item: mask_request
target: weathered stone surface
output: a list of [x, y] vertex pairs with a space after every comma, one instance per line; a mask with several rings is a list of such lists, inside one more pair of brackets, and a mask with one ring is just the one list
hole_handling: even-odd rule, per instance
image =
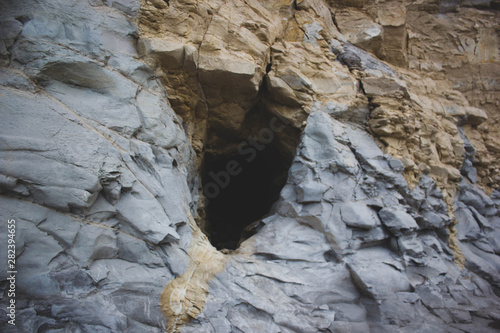
[[390, 231], [397, 235], [410, 231], [414, 230], [418, 228], [416, 221], [405, 211], [403, 207], [386, 207], [379, 211], [378, 213], [383, 224], [388, 227]]
[[[0, 20], [0, 244], [8, 244], [8, 220], [16, 220], [16, 326], [9, 324], [5, 302], [10, 298], [5, 255], [0, 266], [1, 293], [0, 328], [2, 332], [374, 332], [490, 332], [498, 328], [500, 301], [500, 214], [498, 124], [498, 4], [493, 1], [452, 2], [412, 1], [296, 1], [78, 0], [32, 1], [2, 1]], [[212, 222], [203, 188], [208, 156], [227, 155], [230, 161], [215, 183], [222, 188], [236, 180], [239, 168], [246, 169], [258, 152], [270, 149], [276, 158], [264, 165], [259, 176], [286, 159], [286, 166], [268, 183], [277, 190], [268, 207], [243, 230], [235, 250], [217, 250], [210, 244]], [[252, 193], [252, 209], [259, 210], [261, 193]]]
[[463, 240], [467, 239], [469, 240], [473, 240], [477, 239], [480, 235], [481, 231], [471, 211], [465, 208], [455, 210], [455, 215], [458, 221], [457, 228], [459, 240]]
[[335, 13], [335, 19], [341, 32], [348, 42], [365, 50], [367, 50], [375, 53], [380, 47], [382, 40], [382, 36], [383, 28], [372, 20], [369, 16], [358, 11], [346, 9]]
[[356, 227], [364, 229], [371, 229], [381, 224], [375, 212], [365, 205], [361, 203], [349, 202], [341, 206], [341, 213], [342, 219], [347, 226]]
[[[2, 137], [1, 142], [2, 218], [16, 219], [17, 285], [18, 322], [21, 330], [104, 331], [124, 331], [135, 325], [145, 331], [160, 331], [165, 324], [158, 300], [163, 288], [186, 261], [185, 242], [179, 241], [180, 234], [189, 235], [179, 224], [188, 220], [173, 209], [162, 206], [174, 196], [185, 202], [191, 195], [187, 180], [192, 170], [189, 164], [190, 149], [176, 116], [169, 106], [163, 91], [150, 84], [151, 74], [141, 81], [133, 68], [139, 68], [132, 56], [138, 53], [129, 43], [134, 24], [116, 10], [90, 6], [86, 3], [51, 3], [48, 10], [41, 10], [46, 4], [30, 4], [19, 2], [1, 14], [18, 16], [22, 33], [7, 38], [17, 38], [17, 42], [9, 46], [12, 61], [8, 69], [2, 69]], [[132, 14], [138, 10], [139, 2], [115, 1], [111, 6]], [[137, 133], [152, 154], [149, 161], [138, 152], [133, 137]], [[46, 314], [37, 319], [25, 300], [29, 300]], [[166, 173], [167, 169], [172, 170], [174, 157], [178, 162], [176, 171]], [[137, 302], [128, 300], [132, 294], [138, 295]], [[164, 251], [174, 253], [176, 258], [165, 256]], [[2, 319], [2, 328], [13, 328]], [[2, 223], [2, 234], [7, 235], [6, 224]], [[166, 150], [175, 147], [182, 155]], [[129, 77], [121, 73], [127, 67]], [[171, 187], [179, 177], [179, 186]], [[190, 208], [187, 204], [184, 209], [184, 216]], [[83, 29], [84, 19], [90, 24]], [[170, 188], [160, 184], [169, 182]], [[150, 177], [145, 185], [140, 182]]]
[[394, 260], [388, 250], [378, 249], [370, 249], [360, 250], [354, 255], [348, 259], [350, 271], [353, 277], [354, 282], [361, 291], [377, 299], [384, 299], [397, 292], [406, 291], [410, 290], [410, 284], [405, 274], [401, 272], [402, 265]]
[[408, 94], [404, 83], [398, 82], [398, 80], [390, 78], [383, 77], [381, 78], [367, 78], [362, 80], [363, 85], [363, 89], [367, 96], [370, 97], [399, 94], [401, 95]]

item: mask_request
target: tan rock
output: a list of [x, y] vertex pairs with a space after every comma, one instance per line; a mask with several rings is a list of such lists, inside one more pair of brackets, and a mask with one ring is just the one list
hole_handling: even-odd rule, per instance
[[482, 110], [478, 108], [472, 107], [466, 107], [465, 110], [465, 114], [466, 118], [465, 121], [466, 123], [471, 125], [476, 126], [488, 120], [488, 115]]
[[405, 2], [397, 0], [384, 0], [376, 2], [377, 23], [385, 27], [389, 26], [396, 27], [403, 26], [406, 22], [406, 10]]
[[198, 58], [197, 48], [191, 45], [167, 38], [152, 38], [150, 39], [141, 39], [138, 44], [138, 49], [141, 56], [145, 57], [150, 56], [156, 58], [160, 65], [166, 69], [183, 68], [188, 72], [196, 71]]
[[298, 43], [285, 43], [284, 48], [278, 49], [273, 49], [273, 69], [268, 74], [269, 77], [278, 77], [283, 81], [292, 89], [302, 105], [306, 105], [312, 103], [311, 96], [317, 96], [317, 98], [325, 101], [329, 99], [339, 102], [348, 100], [352, 101], [356, 99], [357, 91], [357, 82], [347, 69], [339, 63], [331, 60], [331, 54], [329, 49], [322, 48], [308, 44]]
[[163, 313], [167, 321], [167, 332], [177, 332], [178, 328], [194, 319], [203, 311], [208, 293], [209, 281], [214, 278], [216, 274], [223, 270], [227, 259], [211, 245], [207, 238], [201, 231], [189, 214], [190, 218], [189, 224], [193, 231], [190, 245], [188, 255], [190, 259], [187, 269], [183, 274], [170, 282], [164, 289], [160, 298], [160, 305]]
[[[465, 109], [459, 110], [460, 114], [454, 114], [461, 118], [463, 122], [476, 126], [482, 123], [492, 125], [495, 130], [487, 137], [500, 137], [500, 117], [497, 112], [500, 98], [497, 78], [500, 74], [499, 28], [500, 16], [499, 12], [479, 10], [472, 8], [463, 8], [438, 16], [431, 12], [423, 11], [418, 8], [410, 8], [407, 12], [407, 27], [409, 34], [408, 57], [410, 68], [432, 73], [433, 77], [437, 76], [436, 72], [453, 82], [453, 88], [463, 93], [472, 106], [481, 110]], [[500, 155], [493, 145], [484, 145], [486, 139], [472, 133], [475, 129], [469, 128], [466, 135], [473, 141], [474, 146], [483, 147], [476, 150], [476, 161], [487, 159], [491, 160], [500, 159]], [[484, 165], [478, 165], [484, 174], [492, 175], [489, 179], [494, 179], [498, 172]], [[482, 182], [484, 177], [480, 180], [487, 190], [499, 186], [493, 182]]]
[[335, 20], [341, 32], [348, 42], [370, 52], [376, 53], [380, 48], [382, 40], [383, 30], [382, 26], [376, 23], [367, 15], [359, 11], [351, 9], [344, 9], [346, 10], [339, 11], [335, 13]]
[[239, 104], [235, 103], [224, 103], [210, 110], [209, 124], [212, 128], [216, 130], [220, 129], [222, 133], [223, 132], [231, 133], [232, 132], [238, 132], [240, 129], [245, 119], [246, 112]]
[[394, 78], [384, 77], [379, 78], [373, 77], [369, 77], [367, 78], [361, 79], [363, 86], [364, 91], [368, 97], [380, 96], [387, 95], [393, 95], [402, 96], [408, 94], [405, 83], [399, 80]]
[[267, 87], [270, 95], [272, 99], [279, 103], [286, 105], [295, 106], [299, 106], [300, 104], [296, 95], [294, 91], [289, 84], [282, 79], [278, 77], [272, 76], [267, 76]]

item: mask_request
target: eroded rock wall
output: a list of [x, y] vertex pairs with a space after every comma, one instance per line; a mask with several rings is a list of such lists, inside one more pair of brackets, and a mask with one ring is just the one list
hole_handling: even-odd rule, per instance
[[[500, 157], [498, 144], [493, 138], [498, 137], [498, 112], [499, 34], [499, 20], [498, 3], [494, 1], [423, 1], [341, 2], [329, 1], [333, 8], [337, 24], [347, 41], [363, 49], [374, 53], [381, 59], [402, 67], [408, 68], [419, 75], [409, 78], [410, 81], [423, 82], [427, 90], [426, 95], [435, 93], [446, 100], [441, 103], [445, 108], [444, 112], [439, 110], [442, 106], [424, 103], [423, 108], [431, 108], [434, 113], [443, 114], [456, 114], [456, 104], [465, 104], [451, 97], [449, 92], [439, 91], [442, 86], [461, 92], [471, 107], [479, 108], [485, 112], [487, 117], [476, 110], [470, 110], [473, 114], [468, 121], [461, 121], [460, 125], [474, 143], [476, 151], [473, 163], [477, 170], [477, 180], [489, 193], [498, 187], [499, 179], [498, 161]], [[432, 79], [435, 83], [426, 82], [426, 78]], [[484, 120], [479, 121], [478, 116]]]
[[159, 302], [162, 290], [174, 277], [182, 274], [188, 266], [188, 251], [192, 231], [188, 225], [189, 217], [196, 209], [193, 204], [197, 195], [196, 172], [193, 161], [194, 153], [179, 119], [170, 106], [164, 88], [149, 67], [137, 60], [136, 41], [138, 29], [134, 21], [140, 3], [130, 2], [47, 1], [2, 1], [1, 23], [5, 48], [3, 54], [4, 66], [0, 69], [1, 179], [2, 253], [6, 253], [7, 235], [6, 219], [16, 219], [16, 326], [7, 323], [7, 262], [2, 254], [1, 272], [2, 288], [1, 330], [5, 332], [32, 332], [39, 331], [92, 332], [159, 331], [166, 326]]
[[[1, 123], [0, 204], [2, 208], [2, 244], [6, 244], [6, 219], [17, 220], [17, 326], [8, 325], [4, 306], [0, 311], [2, 331], [27, 332], [446, 332], [497, 331], [500, 324], [500, 201], [498, 171], [498, 2], [329, 1], [267, 1], [263, 0], [215, 1], [161, 0], [3, 1], [0, 15], [1, 47], [0, 89]], [[209, 223], [204, 209], [208, 202], [200, 179], [206, 155], [238, 154], [241, 142], [255, 142], [255, 149], [268, 143], [262, 128], [268, 129], [279, 153], [293, 161], [279, 199], [267, 215], [244, 230], [248, 237], [235, 251], [218, 251], [210, 244]], [[5, 260], [0, 273], [3, 299], [8, 299]], [[272, 132], [272, 119], [279, 119], [284, 128]]]

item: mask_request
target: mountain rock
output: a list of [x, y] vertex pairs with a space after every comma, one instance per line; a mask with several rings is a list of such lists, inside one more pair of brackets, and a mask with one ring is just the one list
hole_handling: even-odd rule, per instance
[[499, 128], [500, 23], [497, 1], [418, 1], [240, 0], [236, 1], [142, 0], [0, 0], [0, 248], [1, 332], [497, 332], [500, 326], [500, 167]]

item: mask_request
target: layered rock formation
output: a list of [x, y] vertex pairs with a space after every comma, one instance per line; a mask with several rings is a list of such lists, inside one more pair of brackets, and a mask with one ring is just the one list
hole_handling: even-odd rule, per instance
[[[9, 324], [6, 309], [2, 304], [0, 325], [5, 332], [493, 332], [500, 328], [500, 154], [498, 122], [499, 86], [499, 4], [495, 1], [272, 1], [262, 0], [212, 1], [164, 0], [2, 1], [0, 17], [0, 118], [0, 168], [1, 244], [7, 244], [7, 219], [16, 220], [16, 326]], [[5, 254], [0, 273], [3, 305], [9, 300]]]

